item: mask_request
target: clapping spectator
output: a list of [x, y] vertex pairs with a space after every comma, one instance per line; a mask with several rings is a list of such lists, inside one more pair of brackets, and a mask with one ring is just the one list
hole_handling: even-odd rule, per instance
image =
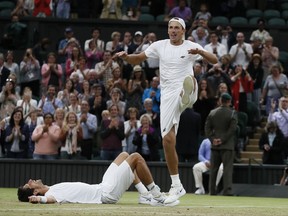
[[127, 108], [132, 107], [134, 107], [138, 109], [138, 110], [142, 110], [143, 109], [142, 98], [144, 90], [148, 87], [148, 82], [146, 79], [145, 74], [143, 71], [141, 66], [140, 65], [136, 65], [133, 69], [133, 72], [130, 79], [129, 80], [127, 90], [127, 99], [126, 106]]
[[74, 89], [74, 84], [73, 80], [69, 79], [67, 79], [65, 85], [64, 84], [64, 89], [58, 92], [57, 97], [60, 101], [61, 100], [64, 107], [69, 106], [69, 95], [70, 93], [74, 93], [74, 94], [78, 95], [78, 91]]
[[20, 16], [18, 17], [27, 16], [31, 16], [33, 12], [34, 8], [34, 0], [18, 0], [17, 3], [16, 7], [14, 9], [11, 13], [12, 17], [14, 15]]
[[253, 51], [252, 46], [248, 43], [245, 42], [245, 38], [243, 32], [238, 32], [236, 37], [237, 43], [231, 47], [229, 53], [231, 56], [231, 62], [233, 66], [240, 65], [242, 65], [244, 69], [246, 69], [250, 61]]
[[121, 33], [116, 31], [114, 32], [112, 32], [111, 37], [111, 41], [109, 41], [106, 43], [105, 50], [112, 52], [114, 52], [119, 44], [120, 44], [120, 41]]
[[8, 158], [27, 158], [27, 154], [29, 137], [29, 130], [27, 125], [24, 121], [23, 114], [20, 110], [14, 110], [11, 115], [10, 121], [8, 126], [6, 127], [5, 132], [5, 146]]
[[0, 119], [4, 119], [6, 117], [11, 115], [15, 107], [16, 107], [17, 101], [20, 98], [16, 95], [15, 90], [15, 86], [16, 86], [15, 82], [12, 79], [8, 78], [5, 85], [2, 89], [1, 93], [0, 94]]
[[66, 77], [70, 77], [71, 74], [79, 68], [79, 64], [81, 55], [80, 48], [75, 46], [72, 49], [71, 57], [66, 60], [66, 67], [65, 69], [66, 73]]
[[32, 134], [32, 139], [35, 143], [35, 149], [33, 155], [33, 159], [44, 159], [51, 160], [58, 159], [58, 150], [60, 146], [59, 138], [60, 134], [60, 127], [57, 125], [53, 124], [53, 114], [49, 113], [45, 113], [47, 114], [44, 114], [44, 124], [40, 125], [38, 125], [35, 129]]
[[37, 108], [37, 101], [34, 99], [32, 99], [32, 92], [30, 88], [29, 87], [25, 87], [24, 92], [23, 90], [23, 95], [21, 100], [18, 100], [16, 105], [19, 106], [23, 107], [23, 115], [25, 116], [29, 114], [29, 113]]
[[60, 90], [62, 87], [62, 79], [61, 81], [62, 73], [62, 68], [60, 64], [57, 64], [56, 60], [56, 56], [55, 53], [49, 53], [47, 57], [47, 63], [43, 64], [41, 69], [42, 79], [42, 89], [43, 87], [47, 88], [50, 85], [58, 86]]
[[[15, 77], [19, 77], [20, 76], [19, 71], [19, 67], [18, 62], [17, 64], [14, 60], [14, 56], [13, 51], [8, 50], [6, 56], [6, 61], [4, 62], [4, 66], [11, 71], [9, 72], [11, 73], [13, 73], [17, 76]], [[19, 83], [19, 80], [18, 81]]]
[[47, 17], [51, 16], [52, 12], [52, 0], [34, 0], [34, 7], [33, 16], [36, 17]]
[[269, 36], [265, 38], [265, 42], [264, 43], [262, 52], [261, 57], [262, 57], [264, 73], [264, 77], [262, 78], [266, 79], [266, 78], [269, 74], [271, 65], [277, 64], [278, 62], [279, 55], [279, 51], [278, 47], [274, 46], [273, 45], [273, 38], [270, 36]]
[[121, 11], [122, 4], [122, 0], [103, 0], [103, 6], [102, 11], [100, 17], [102, 19], [116, 19], [120, 20], [122, 17], [122, 9]]
[[149, 114], [144, 114], [140, 117], [140, 121], [141, 125], [140, 127], [136, 132], [134, 136], [133, 143], [133, 144], [137, 146], [137, 147], [136, 151], [140, 154], [141, 154], [143, 158], [147, 161], [158, 161], [160, 160], [159, 149], [160, 144], [159, 135], [156, 131], [152, 126], [152, 120]]
[[147, 98], [151, 98], [153, 102], [153, 106], [152, 109], [154, 112], [159, 114], [160, 112], [160, 99], [161, 93], [159, 85], [160, 83], [159, 77], [155, 76], [152, 80], [151, 82], [151, 86], [150, 88], [146, 88], [143, 93], [142, 100], [143, 105], [144, 103], [144, 102]]
[[135, 152], [136, 151], [136, 147], [133, 143], [133, 139], [136, 132], [141, 125], [140, 121], [138, 119], [138, 115], [139, 113], [137, 109], [138, 108], [130, 107], [127, 112], [127, 116], [128, 120], [124, 122], [124, 126], [125, 138], [123, 141], [123, 150], [124, 152], [128, 152], [130, 154]]
[[122, 72], [120, 67], [115, 67], [112, 72], [112, 78], [108, 79], [106, 85], [106, 90], [107, 94], [111, 94], [110, 93], [113, 88], [118, 88], [123, 92], [121, 93], [125, 94], [127, 90], [127, 81], [122, 78]]
[[38, 104], [38, 108], [42, 109], [43, 114], [50, 113], [53, 115], [54, 114], [56, 109], [59, 108], [63, 108], [63, 104], [61, 100], [57, 98], [56, 97], [57, 93], [56, 91], [56, 87], [52, 85], [50, 85], [48, 86], [47, 95], [43, 95], [41, 99]]
[[102, 121], [101, 125], [100, 134], [101, 140], [102, 138], [101, 151], [100, 156], [102, 160], [114, 160], [122, 151], [122, 141], [125, 137], [124, 130], [124, 123], [119, 117], [119, 109], [117, 105], [116, 104], [112, 104], [108, 109], [110, 113], [110, 118]]
[[92, 158], [93, 148], [93, 139], [95, 134], [97, 130], [97, 117], [89, 112], [90, 109], [88, 101], [82, 99], [81, 104], [81, 111], [82, 112], [77, 115], [80, 121], [80, 125], [82, 128], [83, 135], [83, 139], [80, 141], [81, 151], [81, 156], [89, 160]]
[[113, 88], [110, 93], [110, 95], [111, 99], [106, 102], [107, 106], [107, 108], [111, 107], [111, 105], [117, 105], [118, 109], [119, 109], [118, 114], [121, 120], [124, 121], [124, 116], [126, 108], [126, 102], [122, 101], [121, 99], [123, 95], [123, 94], [119, 88]]
[[61, 127], [60, 139], [63, 143], [60, 151], [61, 157], [61, 159], [80, 159], [81, 157], [81, 149], [79, 140], [81, 140], [83, 135], [82, 130], [82, 128], [75, 112], [71, 111], [66, 114], [62, 128]]

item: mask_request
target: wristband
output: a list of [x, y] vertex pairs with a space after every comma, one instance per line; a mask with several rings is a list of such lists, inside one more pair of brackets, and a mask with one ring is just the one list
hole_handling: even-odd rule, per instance
[[40, 196], [40, 203], [43, 204], [47, 203], [47, 197], [43, 196]]

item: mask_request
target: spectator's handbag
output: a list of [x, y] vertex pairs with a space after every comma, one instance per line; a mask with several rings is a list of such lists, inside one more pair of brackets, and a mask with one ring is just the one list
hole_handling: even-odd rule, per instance
[[285, 96], [283, 97], [288, 97], [288, 90], [286, 86], [282, 87], [279, 86], [273, 78], [273, 80], [277, 88], [281, 95], [281, 97]]
[[20, 83], [27, 83], [32, 81], [39, 80], [40, 78], [40, 73], [38, 69], [36, 70], [30, 70], [25, 73], [23, 73], [20, 81], [22, 82]]

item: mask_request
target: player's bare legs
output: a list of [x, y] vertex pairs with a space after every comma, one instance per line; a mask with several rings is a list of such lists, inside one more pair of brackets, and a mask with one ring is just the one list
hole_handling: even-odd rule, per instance
[[134, 183], [140, 182], [138, 181], [140, 180], [143, 184], [147, 186], [153, 197], [150, 204], [152, 205], [167, 206], [174, 206], [180, 203], [179, 202], [178, 200], [173, 201], [175, 202], [170, 202], [166, 204], [165, 205], [166, 196], [164, 196], [161, 192], [159, 187], [155, 184], [150, 171], [144, 159], [141, 155], [137, 153], [134, 153], [129, 156], [126, 160], [130, 166], [133, 171], [136, 172], [136, 175]]

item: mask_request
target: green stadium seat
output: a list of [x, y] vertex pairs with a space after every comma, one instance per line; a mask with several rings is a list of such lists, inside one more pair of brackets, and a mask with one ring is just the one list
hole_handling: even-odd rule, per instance
[[248, 9], [246, 12], [246, 18], [249, 19], [255, 17], [261, 17], [263, 16], [263, 12], [259, 9]]
[[281, 16], [283, 19], [288, 20], [288, 10], [284, 10], [283, 12], [282, 10]]
[[262, 17], [253, 17], [249, 19], [249, 24], [252, 25], [257, 25], [257, 23], [259, 19], [260, 18]]
[[233, 25], [247, 25], [248, 23], [248, 22], [247, 18], [243, 17], [232, 17], [230, 20], [230, 24]]
[[15, 7], [15, 3], [10, 1], [1, 1], [0, 4], [0, 10], [7, 9], [13, 10]]
[[165, 19], [166, 14], [165, 16], [165, 14], [161, 14], [157, 16], [156, 17], [156, 21], [164, 21]]
[[282, 11], [284, 10], [288, 10], [288, 2], [284, 2], [286, 3], [282, 3], [280, 7]]
[[286, 51], [279, 51], [279, 57], [278, 60], [282, 63], [280, 64], [286, 65], [288, 62], [288, 52]]
[[223, 16], [215, 16], [217, 17], [212, 17], [209, 23], [209, 24], [216, 25], [228, 25], [229, 23], [229, 19], [227, 17]]
[[150, 12], [150, 7], [148, 6], [141, 6], [140, 8], [141, 14], [149, 14]]
[[286, 23], [284, 19], [280, 18], [273, 18], [269, 19], [267, 24], [271, 26], [286, 26]]
[[10, 9], [4, 9], [0, 11], [0, 17], [11, 17], [11, 14], [12, 10]]
[[140, 14], [138, 21], [154, 21], [155, 20], [153, 15], [147, 14]]
[[266, 20], [268, 20], [272, 18], [280, 18], [281, 16], [280, 11], [272, 9], [269, 9], [264, 11], [263, 16]]

